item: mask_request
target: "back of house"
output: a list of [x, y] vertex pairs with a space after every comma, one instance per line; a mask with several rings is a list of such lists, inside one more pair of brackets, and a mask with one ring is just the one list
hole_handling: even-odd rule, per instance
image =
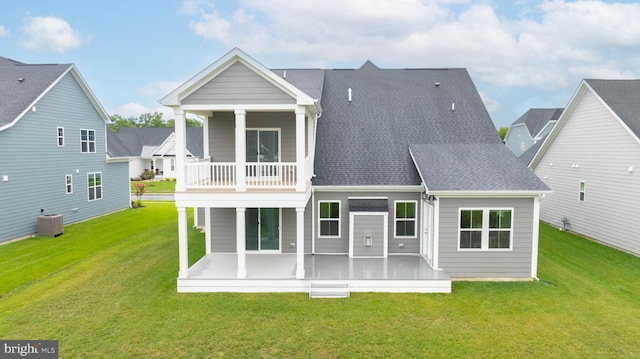
[[26, 64], [0, 57], [0, 121], [0, 212], [2, 216], [0, 230], [0, 242], [31, 235], [38, 233], [38, 217], [45, 215], [55, 215], [67, 224], [126, 208], [130, 205], [127, 162], [108, 163], [106, 159], [106, 123], [108, 117], [73, 64]]

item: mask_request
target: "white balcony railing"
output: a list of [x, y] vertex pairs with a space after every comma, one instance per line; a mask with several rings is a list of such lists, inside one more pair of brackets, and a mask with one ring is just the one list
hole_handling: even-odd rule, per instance
[[[245, 166], [245, 188], [256, 189], [256, 188], [271, 189], [295, 189], [296, 187], [298, 169], [295, 163], [247, 163]], [[201, 162], [201, 163], [186, 163], [186, 185], [187, 189], [232, 189], [237, 187], [236, 163]]]

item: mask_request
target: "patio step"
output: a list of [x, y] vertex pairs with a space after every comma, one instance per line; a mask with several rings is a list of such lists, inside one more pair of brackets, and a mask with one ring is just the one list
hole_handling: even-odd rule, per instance
[[349, 285], [348, 281], [337, 281], [319, 280], [315, 280], [310, 282], [310, 293], [309, 291], [310, 298], [347, 298], [350, 296]]

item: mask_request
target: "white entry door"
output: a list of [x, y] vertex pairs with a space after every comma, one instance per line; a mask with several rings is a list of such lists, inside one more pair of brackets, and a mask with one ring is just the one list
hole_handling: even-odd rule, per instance
[[423, 239], [422, 252], [427, 258], [430, 264], [433, 264], [434, 250], [434, 245], [433, 222], [434, 220], [433, 215], [434, 211], [432, 206], [426, 202], [423, 202], [423, 216], [424, 214], [423, 223]]

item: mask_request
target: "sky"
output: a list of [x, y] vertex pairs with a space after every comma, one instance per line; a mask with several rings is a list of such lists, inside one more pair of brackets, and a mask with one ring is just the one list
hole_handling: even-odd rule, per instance
[[172, 111], [158, 104], [159, 99], [237, 46], [268, 68], [358, 68], [368, 60], [383, 68], [467, 68], [496, 126], [507, 126], [531, 108], [565, 107], [583, 78], [614, 79], [640, 78], [640, 1], [613, 1], [525, 0], [503, 1], [425, 0], [131, 0], [90, 1], [52, 0], [2, 0], [0, 15], [0, 55], [25, 63], [74, 63], [108, 114], [128, 117], [156, 111], [166, 113], [165, 118], [172, 118]]

